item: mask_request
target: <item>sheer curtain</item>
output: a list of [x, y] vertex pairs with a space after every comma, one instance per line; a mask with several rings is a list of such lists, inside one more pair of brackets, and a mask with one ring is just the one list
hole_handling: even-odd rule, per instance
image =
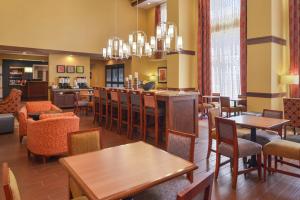
[[211, 12], [211, 51], [212, 73], [212, 92], [219, 92], [222, 96], [237, 97], [240, 93], [240, 26], [240, 0], [211, 0], [210, 14]]

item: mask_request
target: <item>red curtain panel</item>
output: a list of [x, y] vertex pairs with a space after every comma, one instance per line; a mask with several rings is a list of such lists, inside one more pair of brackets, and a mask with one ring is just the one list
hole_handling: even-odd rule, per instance
[[211, 51], [210, 18], [210, 0], [198, 0], [198, 48], [197, 54], [198, 60], [198, 84], [199, 92], [203, 95], [210, 95], [211, 93]]
[[[299, 41], [300, 33], [300, 1], [298, 0], [290, 0], [289, 3], [289, 24], [290, 44], [290, 74], [298, 75], [299, 74], [300, 66], [299, 68], [300, 62], [300, 39]], [[300, 84], [296, 85], [290, 85], [290, 97], [300, 97], [299, 88]]]
[[247, 42], [247, 0], [241, 0], [240, 20], [240, 71], [241, 89], [241, 93], [242, 95], [246, 95], [247, 91]]

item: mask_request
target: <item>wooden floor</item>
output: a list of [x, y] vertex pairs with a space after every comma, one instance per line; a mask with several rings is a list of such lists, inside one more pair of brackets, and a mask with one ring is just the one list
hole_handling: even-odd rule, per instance
[[[38, 159], [29, 161], [27, 158], [26, 145], [26, 138], [22, 145], [18, 141], [18, 130], [16, 125], [15, 134], [3, 135], [0, 136], [0, 163], [7, 162], [14, 172], [19, 184], [21, 195], [23, 200], [66, 200], [68, 197], [67, 179], [67, 174], [63, 169], [58, 162], [58, 158], [53, 158], [49, 160], [47, 164], [42, 164], [42, 161]], [[214, 184], [213, 194], [212, 199], [221, 200], [231, 200], [229, 199], [248, 200], [260, 199], [265, 200], [300, 200], [300, 179], [279, 174], [274, 174], [268, 177], [266, 182], [258, 181], [257, 173], [253, 172], [245, 177], [242, 175], [238, 176], [237, 190], [232, 190], [231, 185], [231, 174], [229, 168], [229, 164], [221, 168], [219, 178]], [[210, 160], [206, 162], [207, 136], [207, 120], [201, 120], [199, 126], [200, 135], [196, 143], [195, 156], [195, 160], [199, 168], [195, 173], [195, 180], [202, 173], [207, 170], [214, 170], [215, 158], [214, 152], [212, 154]], [[103, 147], [110, 147], [132, 142], [126, 138], [125, 133], [121, 135], [104, 129], [103, 134]], [[92, 117], [81, 116], [81, 120], [80, 129], [95, 127], [92, 122]], [[0, 199], [4, 199], [2, 188], [0, 189]], [[300, 174], [300, 170], [292, 169], [292, 170]], [[0, 173], [0, 180], [2, 180], [2, 170]], [[284, 166], [285, 170], [288, 168]]]

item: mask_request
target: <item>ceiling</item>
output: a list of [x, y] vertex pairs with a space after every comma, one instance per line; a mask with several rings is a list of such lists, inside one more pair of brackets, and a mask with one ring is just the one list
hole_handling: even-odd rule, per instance
[[137, 4], [138, 3], [138, 7], [144, 9], [148, 9], [154, 7], [158, 5], [166, 2], [166, 0], [138, 0], [138, 1], [137, 3], [137, 0], [132, 0], [131, 2], [132, 6], [136, 6]]

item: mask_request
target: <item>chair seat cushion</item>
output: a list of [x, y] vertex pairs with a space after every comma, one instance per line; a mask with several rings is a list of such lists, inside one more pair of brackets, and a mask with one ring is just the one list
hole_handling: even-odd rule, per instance
[[176, 200], [177, 193], [181, 191], [185, 188], [190, 185], [189, 181], [188, 180], [185, 176], [181, 176], [179, 177], [171, 180], [146, 190], [145, 191], [138, 194], [134, 197], [134, 200], [146, 200], [144, 199], [151, 200], [160, 200], [158, 199], [165, 200]]
[[[274, 140], [280, 140], [281, 138], [276, 132], [264, 130], [257, 130], [256, 135], [256, 142], [262, 145], [263, 146], [270, 142]], [[250, 134], [246, 134], [241, 138], [249, 140], [251, 139], [251, 134], [249, 133]]]
[[284, 140], [275, 140], [265, 145], [263, 150], [265, 154], [269, 155], [273, 155], [286, 158], [297, 160], [300, 160], [300, 144], [295, 142]]
[[294, 142], [300, 143], [300, 135], [288, 135], [286, 138], [286, 140]]
[[[253, 155], [255, 155], [261, 152], [262, 148], [262, 146], [261, 145], [245, 139], [238, 138], [238, 141], [239, 157], [245, 157]], [[219, 146], [219, 153], [227, 157], [233, 158], [233, 146], [222, 142]]]

